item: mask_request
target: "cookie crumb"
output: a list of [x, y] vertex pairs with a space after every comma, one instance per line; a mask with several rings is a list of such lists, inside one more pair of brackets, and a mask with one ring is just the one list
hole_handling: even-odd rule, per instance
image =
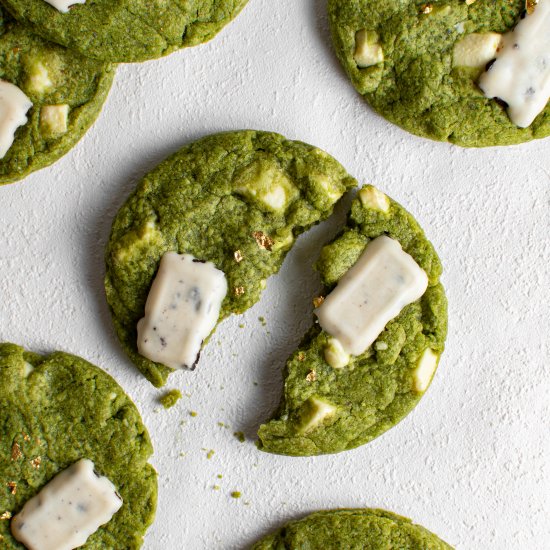
[[210, 449], [207, 454], [206, 457], [207, 459], [211, 459], [215, 453], [215, 451], [211, 449]]
[[199, 414], [195, 411], [190, 411], [190, 413], [189, 413], [191, 417], [197, 417], [198, 415]]
[[235, 491], [231, 492], [231, 497], [235, 499], [237, 499], [241, 498], [242, 495], [240, 491]]
[[182, 398], [182, 394], [178, 389], [173, 389], [164, 394], [159, 400], [162, 405], [166, 410], [172, 407], [176, 404], [178, 400]]
[[243, 432], [242, 431], [238, 431], [233, 434], [236, 438], [237, 438], [239, 442], [244, 443], [245, 441], [245, 436]]

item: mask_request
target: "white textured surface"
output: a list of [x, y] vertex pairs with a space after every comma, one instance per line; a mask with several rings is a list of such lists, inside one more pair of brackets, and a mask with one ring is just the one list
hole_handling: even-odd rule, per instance
[[[156, 522], [146, 538], [145, 550], [221, 548], [239, 549], [289, 519], [323, 507], [379, 506], [410, 516], [461, 549], [547, 550], [550, 538], [550, 404], [549, 317], [550, 271], [550, 139], [507, 149], [465, 150], [416, 138], [385, 122], [368, 108], [346, 80], [331, 49], [322, 0], [252, 0], [240, 17], [210, 44], [142, 65], [121, 67], [104, 114], [76, 149], [54, 166], [0, 191], [2, 226], [0, 237], [0, 340], [14, 341], [36, 351], [67, 350], [108, 369], [134, 398], [152, 435], [156, 451], [153, 461], [159, 472], [159, 504]], [[310, 265], [343, 218], [342, 206], [334, 220], [300, 239], [279, 275], [270, 280], [262, 301], [243, 317], [225, 322], [210, 343], [196, 372], [174, 374], [167, 387], [177, 387], [190, 394], [167, 412], [155, 402], [160, 393], [138, 376], [115, 340], [103, 294], [103, 252], [114, 213], [142, 175], [169, 153], [209, 132], [240, 128], [267, 129], [317, 145], [336, 156], [359, 181], [375, 183], [415, 214], [438, 249], [445, 266], [444, 280], [450, 304], [450, 336], [434, 383], [417, 409], [401, 424], [371, 444], [340, 455], [304, 459], [273, 456], [258, 452], [250, 440], [241, 445], [232, 434], [241, 429], [250, 437], [278, 403], [283, 362], [311, 321], [312, 297], [320, 284]], [[231, 499], [233, 489], [243, 492], [240, 500]]]

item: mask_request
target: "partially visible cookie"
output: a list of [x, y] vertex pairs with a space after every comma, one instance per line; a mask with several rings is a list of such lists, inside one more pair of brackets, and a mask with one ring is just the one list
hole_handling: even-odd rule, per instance
[[142, 0], [121, 0], [117, 2], [106, 0], [76, 0], [72, 3], [61, 0], [3, 0], [3, 3], [16, 19], [24, 23], [36, 33], [47, 39], [77, 51], [86, 56], [110, 62], [137, 62], [157, 58], [184, 47], [195, 46], [211, 39], [242, 10], [248, 0], [181, 0], [169, 2], [153, 2]]
[[520, 143], [550, 135], [550, 103], [528, 127], [522, 128], [513, 123], [508, 115], [505, 103], [486, 96], [477, 84], [487, 63], [492, 61], [501, 47], [501, 36], [515, 27], [525, 10], [526, 0], [452, 0], [385, 2], [370, 0], [328, 0], [329, 20], [336, 52], [354, 86], [377, 112], [393, 123], [416, 135], [469, 147], [479, 147]]
[[[74, 52], [45, 40], [32, 33], [25, 27], [15, 21], [0, 8], [0, 81], [0, 86], [14, 85], [25, 98], [26, 107], [21, 124], [11, 136], [13, 143], [6, 146], [7, 150], [0, 160], [0, 185], [20, 180], [32, 172], [50, 165], [70, 150], [80, 139], [98, 116], [111, 86], [116, 66], [86, 58]], [[5, 96], [2, 93], [2, 113], [6, 110]]]
[[11, 536], [9, 520], [56, 475], [81, 459], [91, 460], [99, 472], [111, 481], [122, 498], [123, 505], [110, 521], [96, 531], [82, 548], [90, 550], [115, 549], [136, 549], [141, 547], [144, 534], [154, 518], [157, 496], [157, 476], [152, 466], [147, 462], [153, 452], [148, 433], [135, 406], [117, 383], [105, 372], [80, 358], [59, 351], [44, 357], [12, 344], [0, 344], [0, 416], [2, 420], [0, 431], [0, 500], [0, 536], [2, 548], [15, 549], [24, 548]]
[[[336, 160], [318, 148], [273, 133], [254, 131], [241, 131], [211, 135], [187, 146], [167, 159], [146, 176], [119, 211], [114, 221], [106, 253], [106, 293], [117, 335], [130, 358], [149, 381], [157, 386], [163, 385], [172, 369], [138, 353], [138, 323], [146, 314], [146, 302], [152, 291], [153, 280], [157, 277], [162, 260], [179, 261], [174, 253], [184, 255], [180, 259], [202, 271], [205, 277], [214, 271], [226, 279], [227, 293], [222, 303], [217, 322], [234, 313], [242, 313], [258, 301], [269, 276], [277, 272], [298, 235], [329, 216], [340, 197], [356, 183]], [[166, 304], [166, 311], [177, 310], [181, 292], [174, 290], [174, 301]], [[167, 347], [167, 340], [160, 334], [159, 347]], [[157, 327], [153, 324], [149, 328], [153, 337]], [[206, 302], [198, 297], [197, 308]], [[144, 336], [144, 346], [149, 338]]]
[[253, 545], [251, 550], [277, 550], [285, 548], [316, 550], [387, 550], [391, 549], [408, 550], [452, 550], [451, 546], [423, 527], [413, 523], [407, 518], [379, 509], [342, 509], [316, 512], [300, 520], [290, 522], [282, 528]]
[[[286, 364], [282, 399], [274, 418], [259, 428], [259, 448], [265, 451], [288, 455], [314, 455], [344, 451], [369, 442], [395, 425], [417, 405], [431, 382], [443, 351], [447, 330], [447, 302], [443, 288], [439, 280], [442, 266], [435, 250], [414, 218], [400, 205], [372, 186], [364, 186], [353, 201], [346, 226], [336, 239], [324, 247], [316, 266], [326, 289], [325, 296], [331, 294], [374, 243], [385, 240], [425, 273], [427, 288], [420, 298], [402, 308], [400, 313], [389, 321], [367, 349], [358, 355], [352, 355], [342, 348], [339, 340], [321, 328], [317, 320]], [[366, 300], [358, 303], [359, 308], [369, 308], [368, 301], [377, 302], [377, 297], [390, 294], [384, 284], [402, 276], [388, 269], [382, 272], [379, 285], [374, 286], [370, 299], [352, 293], [350, 300]], [[371, 271], [385, 265], [383, 260], [371, 263]], [[351, 312], [342, 314], [342, 318], [351, 318]]]

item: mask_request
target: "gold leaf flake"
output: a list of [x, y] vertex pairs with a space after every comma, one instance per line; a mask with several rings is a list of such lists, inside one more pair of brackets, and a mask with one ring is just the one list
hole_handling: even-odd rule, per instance
[[8, 482], [7, 485], [12, 495], [15, 495], [17, 491], [17, 483], [15, 482]]
[[305, 359], [305, 354], [303, 352], [299, 352], [297, 357], [299, 361], [304, 361]]
[[12, 516], [11, 512], [7, 511], [6, 511], [1, 515], [0, 516], [0, 520], [9, 520]]
[[319, 296], [313, 299], [313, 304], [315, 308], [317, 308], [321, 306], [325, 299], [324, 296]]
[[433, 9], [433, 5], [429, 3], [422, 5], [420, 10], [422, 14], [427, 14], [431, 13]]
[[29, 440], [30, 442], [30, 436], [28, 434], [24, 433], [23, 434], [23, 439], [28, 442]]
[[306, 380], [309, 382], [313, 382], [317, 380], [317, 374], [315, 370], [311, 370], [306, 377]]
[[11, 461], [15, 461], [22, 457], [22, 453], [20, 447], [20, 445], [16, 442], [14, 442], [12, 446], [11, 455]]
[[39, 469], [41, 464], [42, 460], [40, 456], [37, 456], [37, 457], [31, 460], [30, 462], [34, 469]]
[[244, 294], [245, 292], [245, 290], [243, 286], [239, 286], [234, 288], [234, 292], [235, 296], [240, 296]]
[[535, 10], [536, 7], [538, 3], [538, 0], [526, 0], [525, 7], [527, 14], [531, 15]]
[[241, 251], [239, 250], [238, 250], [234, 252], [234, 258], [237, 263], [240, 263], [244, 258]]
[[274, 244], [274, 240], [260, 231], [253, 231], [252, 235], [256, 241], [259, 247], [266, 250], [271, 251]]

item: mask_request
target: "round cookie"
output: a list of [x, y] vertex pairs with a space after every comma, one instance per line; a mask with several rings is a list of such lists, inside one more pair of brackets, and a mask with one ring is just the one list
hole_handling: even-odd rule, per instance
[[316, 322], [285, 366], [283, 397], [274, 418], [259, 428], [259, 449], [284, 455], [305, 456], [340, 452], [367, 443], [395, 425], [415, 407], [429, 386], [444, 346], [447, 330], [447, 301], [439, 279], [442, 269], [438, 256], [416, 221], [405, 209], [372, 186], [365, 186], [353, 201], [346, 226], [335, 240], [323, 248], [316, 266], [328, 294], [359, 258], [370, 241], [382, 235], [395, 239], [428, 276], [428, 288], [420, 299], [406, 306], [399, 315], [389, 322], [371, 346], [361, 355], [351, 357], [348, 365], [337, 368], [327, 363], [327, 350], [337, 354], [339, 349], [333, 349], [329, 335]]
[[147, 462], [152, 453], [152, 446], [147, 431], [135, 406], [121, 388], [108, 374], [80, 358], [59, 352], [44, 357], [12, 344], [0, 344], [0, 383], [2, 395], [0, 402], [0, 414], [2, 421], [0, 440], [0, 483], [4, 489], [0, 493], [0, 536], [2, 548], [13, 549], [24, 548], [11, 536], [9, 517], [19, 512], [25, 503], [58, 473], [83, 457], [92, 460], [99, 473], [109, 478], [123, 499], [123, 505], [110, 521], [96, 531], [82, 548], [97, 550], [108, 548], [136, 549], [141, 547], [144, 534], [154, 517], [157, 497], [157, 479], [155, 470]]
[[4, 0], [4, 4], [14, 17], [29, 26], [33, 31], [50, 40], [79, 52], [89, 57], [112, 62], [138, 62], [160, 57], [181, 48], [204, 43], [212, 38], [242, 10], [248, 0], [198, 0], [179, 2], [155, 2], [128, 0], [111, 1], [107, 0], [88, 0], [84, 3], [71, 6], [67, 13], [62, 13], [44, 0]]
[[[387, 119], [414, 134], [436, 140], [447, 141], [466, 147], [478, 147], [514, 144], [548, 136], [550, 132], [550, 103], [528, 128], [520, 128], [512, 123], [502, 103], [484, 96], [476, 83], [485, 66], [485, 59], [480, 67], [464, 65], [454, 57], [455, 45], [473, 33], [504, 33], [514, 28], [525, 8], [525, 0], [477, 0], [472, 3], [461, 0], [445, 0], [423, 3], [410, 0], [399, 2], [377, 2], [373, 0], [328, 0], [329, 20], [336, 52], [354, 86], [366, 99], [374, 109]], [[356, 62], [358, 42], [364, 45], [360, 60]]]
[[29, 32], [27, 28], [14, 21], [0, 9], [0, 79], [18, 86], [33, 104], [27, 115], [28, 122], [16, 130], [14, 141], [4, 157], [0, 161], [0, 185], [22, 179], [30, 173], [50, 165], [70, 150], [80, 139], [98, 116], [111, 86], [115, 71], [115, 66], [85, 58], [74, 52], [47, 41]]
[[339, 163], [320, 149], [267, 132], [239, 131], [212, 135], [189, 145], [167, 159], [146, 176], [119, 211], [114, 221], [106, 253], [106, 293], [116, 331], [125, 351], [143, 374], [156, 386], [162, 386], [172, 369], [141, 356], [137, 350], [137, 323], [144, 315], [145, 303], [162, 255], [169, 251], [192, 255], [199, 260], [211, 262], [226, 275], [228, 291], [222, 305], [218, 322], [233, 313], [242, 313], [258, 301], [267, 278], [277, 272], [298, 235], [331, 214], [333, 206], [345, 191], [357, 184]]
[[272, 534], [253, 545], [251, 550], [278, 550], [284, 548], [316, 550], [379, 550], [397, 549], [404, 550], [452, 550], [451, 546], [426, 529], [413, 523], [408, 519], [380, 509], [342, 509], [316, 512], [300, 520], [291, 522]]

